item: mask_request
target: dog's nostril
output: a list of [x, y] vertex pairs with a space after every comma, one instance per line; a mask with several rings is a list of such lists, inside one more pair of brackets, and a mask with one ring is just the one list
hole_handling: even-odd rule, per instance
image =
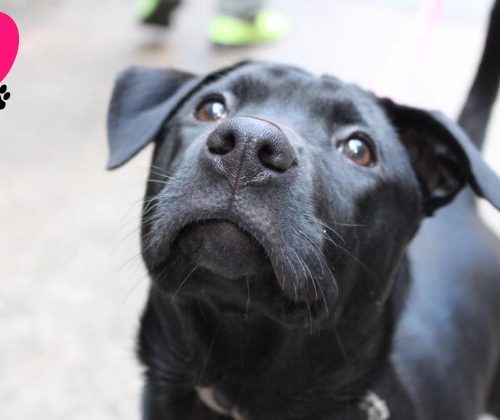
[[236, 139], [234, 133], [229, 132], [224, 135], [216, 136], [211, 136], [209, 140], [207, 145], [209, 151], [213, 154], [220, 155], [224, 155], [230, 152], [234, 149], [236, 143]]
[[284, 170], [276, 166], [275, 162], [275, 158], [273, 148], [268, 144], [266, 144], [262, 146], [258, 152], [258, 157], [261, 162], [266, 168], [274, 170], [277, 170], [281, 172], [284, 171]]
[[262, 144], [258, 151], [258, 158], [263, 166], [276, 172], [285, 172], [294, 164], [295, 160], [293, 154], [288, 150], [282, 150], [279, 146], [272, 143], [264, 142], [266, 143]]

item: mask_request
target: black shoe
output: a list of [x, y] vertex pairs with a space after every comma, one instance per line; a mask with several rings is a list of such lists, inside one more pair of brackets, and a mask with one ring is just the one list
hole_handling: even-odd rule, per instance
[[180, 0], [139, 0], [139, 10], [141, 21], [145, 24], [157, 25], [165, 27], [169, 26], [172, 11], [180, 4]]

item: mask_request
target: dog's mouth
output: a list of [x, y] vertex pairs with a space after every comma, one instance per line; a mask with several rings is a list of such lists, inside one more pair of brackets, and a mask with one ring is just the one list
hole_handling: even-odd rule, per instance
[[178, 258], [188, 262], [198, 275], [186, 291], [207, 296], [222, 312], [237, 314], [248, 313], [250, 305], [254, 309], [256, 305], [268, 306], [275, 302], [280, 301], [284, 302], [285, 297], [278, 285], [276, 275], [266, 249], [249, 231], [229, 221], [220, 219], [188, 224], [182, 228], [174, 242], [173, 248], [177, 250]]
[[191, 261], [194, 266], [207, 270], [215, 275], [229, 280], [233, 280], [242, 278], [269, 277], [273, 272], [271, 264], [264, 246], [253, 236], [247, 231], [227, 220], [212, 220], [187, 225], [180, 231], [176, 241], [176, 245], [182, 254]]

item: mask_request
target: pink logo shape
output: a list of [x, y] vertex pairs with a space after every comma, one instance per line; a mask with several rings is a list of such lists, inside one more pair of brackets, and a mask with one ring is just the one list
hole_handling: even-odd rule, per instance
[[0, 82], [7, 76], [15, 60], [18, 51], [19, 41], [19, 34], [17, 26], [13, 19], [8, 16], [7, 14], [0, 12]]

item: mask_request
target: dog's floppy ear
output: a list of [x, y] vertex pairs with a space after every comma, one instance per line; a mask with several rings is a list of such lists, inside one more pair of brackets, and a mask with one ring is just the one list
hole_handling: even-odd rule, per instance
[[174, 70], [166, 70], [132, 67], [121, 72], [115, 83], [108, 111], [107, 129], [109, 150], [108, 169], [114, 169], [124, 164], [149, 143], [155, 140], [164, 123], [180, 103], [189, 93], [199, 81], [194, 75]]
[[436, 209], [450, 202], [459, 190], [466, 184], [470, 185], [477, 194], [486, 199], [500, 211], [500, 179], [492, 169], [483, 160], [478, 149], [474, 146], [465, 132], [454, 122], [439, 112], [429, 111], [397, 104], [388, 99], [382, 99], [381, 102], [394, 126], [395, 126], [404, 145], [408, 149], [411, 161], [420, 183], [424, 198], [424, 209], [427, 215], [431, 215]]

